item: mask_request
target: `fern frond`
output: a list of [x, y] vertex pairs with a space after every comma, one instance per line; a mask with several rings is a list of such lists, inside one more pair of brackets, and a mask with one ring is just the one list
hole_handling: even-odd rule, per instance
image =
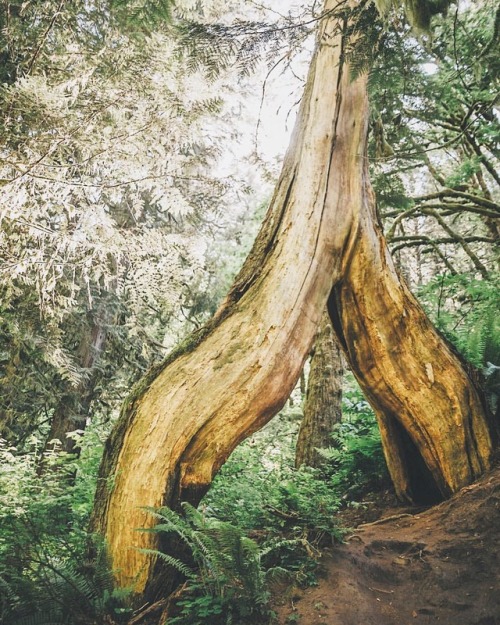
[[197, 579], [195, 572], [186, 564], [180, 560], [174, 557], [154, 549], [142, 548], [138, 550], [143, 553], [149, 554], [159, 558], [172, 567], [178, 571], [188, 579], [193, 580], [193, 581]]
[[276, 583], [281, 583], [290, 579], [292, 576], [290, 571], [280, 566], [276, 566], [269, 569], [265, 572], [265, 581], [271, 584]]

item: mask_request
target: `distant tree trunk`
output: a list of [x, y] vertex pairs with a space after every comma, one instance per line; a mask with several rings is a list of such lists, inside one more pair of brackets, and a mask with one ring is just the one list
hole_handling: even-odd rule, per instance
[[[79, 454], [80, 450], [74, 439], [66, 435], [76, 430], [86, 430], [91, 405], [94, 397], [97, 380], [97, 368], [106, 344], [108, 327], [112, 319], [112, 313], [107, 309], [105, 301], [98, 310], [90, 313], [91, 318], [90, 327], [81, 339], [77, 355], [78, 366], [82, 372], [82, 379], [76, 388], [69, 388], [67, 393], [60, 396], [58, 405], [52, 417], [50, 430], [45, 445], [44, 452], [50, 450], [55, 439], [59, 440], [61, 444], [58, 448], [69, 453]], [[45, 464], [42, 459], [40, 466], [40, 473], [44, 470]]]
[[96, 369], [106, 342], [107, 327], [102, 323], [102, 319], [97, 318], [93, 324], [89, 333], [82, 338], [78, 352], [78, 365], [84, 372], [84, 377], [77, 387], [70, 389], [68, 393], [61, 396], [59, 404], [52, 418], [45, 448], [48, 449], [54, 439], [58, 439], [61, 443], [60, 449], [69, 452], [78, 452], [74, 440], [65, 435], [76, 430], [85, 430], [96, 381]]
[[[398, 278], [383, 239], [375, 224], [374, 202], [367, 171], [366, 142], [368, 119], [366, 76], [352, 80], [345, 59], [344, 18], [340, 21], [332, 14], [339, 0], [325, 0], [329, 17], [321, 22], [319, 39], [292, 139], [270, 208], [251, 252], [228, 295], [213, 319], [145, 378], [130, 397], [104, 451], [91, 528], [105, 537], [119, 586], [133, 585], [137, 594], [152, 597], [159, 589], [158, 559], [150, 552], [159, 546], [157, 533], [136, 531], [154, 526], [154, 517], [143, 508], [165, 505], [176, 508], [183, 499], [196, 503], [207, 490], [216, 472], [239, 442], [264, 425], [282, 407], [296, 383], [312, 343], [330, 291], [338, 284], [330, 300], [339, 334], [372, 402], [393, 411], [386, 416], [379, 412], [389, 463], [400, 494], [407, 495], [410, 465], [400, 461], [399, 432], [406, 426], [413, 444], [418, 447], [444, 494], [471, 482], [489, 463], [491, 444], [483, 408], [473, 385]], [[168, 592], [168, 583], [161, 579], [161, 592]]]
[[296, 448], [296, 454], [295, 463], [297, 468], [303, 465], [314, 467], [320, 467], [323, 460], [317, 450], [332, 447], [332, 438], [333, 426], [341, 421], [342, 413], [342, 393], [343, 367], [341, 350], [337, 339], [334, 333], [329, 315], [326, 310], [322, 317], [318, 333], [315, 340], [308, 379], [307, 393], [304, 404], [304, 416], [300, 426]]

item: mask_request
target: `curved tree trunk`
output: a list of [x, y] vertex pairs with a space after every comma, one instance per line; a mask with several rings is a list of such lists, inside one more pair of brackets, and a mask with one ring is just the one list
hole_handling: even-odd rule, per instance
[[303, 465], [314, 467], [320, 467], [323, 459], [316, 450], [332, 446], [332, 438], [333, 426], [341, 421], [342, 415], [342, 393], [343, 367], [341, 349], [333, 330], [331, 320], [326, 310], [322, 317], [319, 329], [314, 345], [309, 374], [307, 392], [304, 404], [304, 414], [299, 431], [296, 447], [295, 464], [297, 468]]
[[[342, 56], [342, 35], [336, 20], [323, 21], [319, 42], [309, 75], [296, 126], [274, 197], [257, 240], [231, 291], [211, 322], [146, 378], [130, 400], [106, 447], [91, 527], [105, 536], [119, 586], [132, 585], [141, 594], [150, 586], [154, 575], [155, 557], [138, 549], [157, 547], [157, 536], [136, 529], [154, 526], [154, 519], [143, 506], [177, 506], [180, 500], [198, 501], [208, 488], [216, 472], [239, 442], [270, 420], [285, 403], [298, 378], [310, 348], [330, 290], [345, 269], [356, 234], [356, 224], [364, 200], [363, 183], [365, 176], [364, 146], [367, 127], [367, 106], [365, 77], [352, 82]], [[339, 0], [327, 0], [327, 9], [333, 9]], [[113, 478], [108, 489], [106, 478]]]
[[334, 327], [343, 346], [350, 366], [378, 418], [386, 460], [397, 494], [402, 498], [411, 501], [431, 502], [448, 496], [475, 479], [489, 467], [492, 447], [492, 430], [483, 399], [473, 374], [467, 371], [462, 361], [433, 326], [397, 272], [376, 217], [374, 200], [371, 192], [370, 208], [362, 215], [353, 257], [342, 279], [332, 292], [328, 304]]
[[[136, 530], [153, 526], [155, 521], [143, 506], [177, 506], [181, 500], [199, 501], [219, 468], [239, 442], [265, 424], [284, 404], [296, 382], [308, 353], [329, 293], [344, 275], [348, 277], [335, 293], [346, 346], [352, 360], [388, 335], [399, 332], [403, 313], [408, 315], [411, 351], [420, 354], [425, 343], [426, 355], [420, 366], [403, 372], [413, 379], [390, 380], [392, 387], [370, 376], [375, 363], [360, 364], [360, 375], [367, 375], [365, 387], [381, 406], [397, 401], [391, 393], [401, 393], [403, 407], [409, 413], [416, 405], [408, 388], [416, 387], [427, 414], [416, 408], [416, 418], [405, 417], [408, 426], [415, 429], [415, 444], [430, 448], [421, 454], [432, 463], [436, 481], [448, 491], [466, 484], [488, 464], [491, 448], [482, 407], [458, 361], [447, 354], [441, 341], [406, 290], [398, 283], [388, 253], [376, 255], [381, 239], [373, 236], [375, 219], [365, 153], [368, 114], [365, 76], [351, 81], [344, 59], [342, 31], [333, 13], [323, 23], [295, 129], [273, 200], [253, 249], [226, 300], [212, 320], [143, 381], [128, 402], [109, 441], [103, 458], [92, 523], [93, 529], [105, 537], [119, 586], [133, 585], [137, 593], [149, 595], [154, 587], [156, 557], [140, 548], [156, 549], [157, 534]], [[447, 405], [431, 401], [438, 387], [445, 386], [451, 394]], [[389, 376], [401, 373], [393, 367], [392, 343], [384, 353]], [[367, 316], [369, 328], [384, 326], [366, 334], [359, 312]], [[326, 0], [325, 9], [334, 10], [339, 0]], [[394, 478], [406, 475], [393, 469], [399, 464], [390, 458]], [[442, 425], [440, 429], [427, 427], [429, 421]], [[440, 379], [454, 379], [455, 389]], [[351, 298], [355, 305], [346, 318]], [[364, 226], [359, 240], [359, 218]], [[366, 264], [375, 261], [372, 274]], [[477, 442], [474, 461], [470, 451]], [[386, 422], [396, 421], [392, 412]], [[391, 440], [384, 428], [385, 442]], [[436, 433], [438, 441], [429, 440]]]

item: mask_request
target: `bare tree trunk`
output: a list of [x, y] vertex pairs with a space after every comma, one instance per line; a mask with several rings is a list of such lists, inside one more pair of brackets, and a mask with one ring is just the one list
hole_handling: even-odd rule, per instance
[[314, 345], [309, 374], [307, 393], [304, 404], [304, 415], [299, 431], [296, 447], [295, 463], [297, 468], [303, 465], [314, 467], [319, 467], [322, 463], [322, 458], [317, 450], [332, 446], [332, 434], [334, 425], [340, 422], [342, 417], [342, 393], [343, 367], [341, 350], [337, 339], [334, 333], [329, 315], [326, 310], [322, 317], [319, 329]]
[[[416, 369], [403, 369], [405, 377], [380, 385], [369, 375], [376, 364], [373, 360], [361, 366], [371, 398], [392, 408], [393, 392], [400, 393], [405, 414], [415, 409], [415, 399], [406, 389], [415, 387], [428, 413], [416, 408], [416, 417], [405, 417], [414, 429], [414, 444], [426, 447], [420, 451], [446, 492], [464, 486], [488, 465], [491, 447], [482, 407], [458, 360], [441, 353], [449, 353], [404, 287], [398, 284], [388, 252], [380, 256], [381, 235], [374, 230], [373, 199], [367, 173], [366, 142], [368, 112], [365, 76], [352, 81], [344, 57], [343, 24], [331, 15], [321, 23], [319, 38], [291, 144], [269, 211], [252, 251], [225, 301], [212, 320], [140, 383], [130, 398], [105, 449], [91, 527], [106, 538], [118, 586], [133, 585], [137, 593], [151, 595], [158, 577], [157, 559], [149, 550], [159, 547], [156, 533], [136, 531], [154, 526], [154, 519], [143, 507], [167, 505], [176, 508], [182, 499], [197, 503], [236, 444], [268, 422], [287, 399], [298, 378], [314, 338], [328, 295], [341, 278], [347, 277], [337, 291], [339, 329], [352, 360], [356, 360], [357, 345], [368, 355], [381, 340], [373, 329], [379, 325], [378, 334], [399, 336], [402, 316], [409, 335], [405, 348], [426, 356]], [[435, 392], [443, 386], [452, 393], [447, 404], [432, 401]], [[392, 342], [385, 352], [386, 366], [392, 365], [393, 354], [406, 358]], [[407, 479], [407, 473], [393, 470], [400, 466], [387, 451], [395, 480]], [[336, 8], [339, 0], [326, 0], [325, 7], [328, 12]], [[380, 422], [392, 424], [396, 417], [392, 412]], [[386, 375], [398, 376], [401, 372], [392, 366]], [[391, 439], [386, 426], [383, 441], [390, 446]], [[355, 302], [347, 320], [348, 298]], [[419, 311], [412, 314], [403, 309], [405, 305]], [[365, 340], [363, 323], [370, 327]], [[475, 446], [475, 458], [468, 452]], [[397, 298], [404, 294], [403, 305]], [[456, 390], [448, 381], [453, 378]]]
[[[363, 200], [364, 148], [367, 125], [367, 107], [365, 77], [352, 82], [343, 62], [341, 33], [337, 21], [325, 20], [321, 26], [320, 43], [312, 65], [292, 140], [270, 208], [252, 250], [224, 303], [211, 321], [142, 382], [129, 401], [107, 445], [101, 469], [92, 526], [106, 538], [119, 586], [134, 584], [138, 594], [145, 591], [154, 577], [155, 557], [138, 549], [158, 546], [156, 535], [135, 530], [154, 525], [154, 519], [143, 506], [177, 506], [180, 499], [197, 502], [211, 484], [212, 478], [239, 442], [268, 422], [285, 403], [296, 382], [308, 354], [332, 284], [342, 275], [356, 236], [356, 225]], [[335, 8], [338, 0], [328, 0], [327, 9]], [[114, 482], [108, 489], [106, 479]]]
[[372, 198], [361, 218], [357, 241], [351, 262], [341, 281], [335, 287], [329, 299], [329, 308], [333, 324], [345, 351], [350, 366], [378, 418], [386, 460], [397, 494], [407, 500], [432, 501], [449, 495], [471, 482], [489, 467], [492, 447], [492, 429], [482, 395], [473, 373], [466, 370], [460, 358], [435, 329], [396, 271], [381, 229], [377, 223], [372, 192], [367, 195]]

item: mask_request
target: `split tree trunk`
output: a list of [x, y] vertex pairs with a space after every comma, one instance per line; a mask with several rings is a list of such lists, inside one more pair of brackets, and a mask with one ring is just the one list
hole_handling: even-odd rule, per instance
[[297, 468], [303, 465], [314, 467], [321, 466], [323, 459], [316, 449], [324, 449], [332, 446], [332, 435], [334, 425], [340, 422], [342, 417], [342, 393], [343, 371], [342, 354], [338, 340], [334, 333], [331, 320], [326, 310], [321, 319], [318, 333], [314, 343], [313, 353], [311, 359], [306, 398], [304, 404], [304, 414], [300, 427], [296, 447], [295, 464]]
[[[148, 595], [154, 586], [156, 557], [140, 548], [154, 549], [159, 545], [155, 533], [136, 531], [154, 525], [154, 519], [143, 506], [177, 506], [182, 499], [197, 503], [209, 486], [214, 475], [238, 443], [265, 424], [284, 404], [297, 380], [310, 348], [329, 292], [345, 276], [334, 296], [338, 303], [336, 321], [351, 359], [357, 363], [371, 399], [382, 407], [396, 402], [405, 412], [380, 417], [392, 476], [401, 482], [398, 491], [405, 494], [407, 477], [391, 448], [397, 422], [404, 424], [432, 468], [437, 483], [447, 492], [468, 483], [488, 465], [491, 447], [481, 403], [457, 359], [453, 358], [395, 274], [391, 260], [374, 225], [373, 199], [368, 179], [366, 153], [367, 115], [366, 78], [351, 81], [343, 53], [342, 25], [332, 14], [322, 22], [317, 46], [292, 141], [273, 200], [256, 243], [227, 298], [212, 320], [144, 380], [130, 399], [105, 449], [91, 527], [106, 538], [118, 586], [133, 585], [137, 593]], [[403, 329], [410, 333], [403, 352], [389, 340]], [[394, 367], [393, 359], [413, 357], [417, 360], [402, 371]], [[411, 376], [382, 382], [372, 371], [387, 367], [386, 376]], [[366, 364], [358, 362], [373, 353], [372, 343], [388, 345]], [[412, 396], [414, 387], [426, 411], [420, 410]], [[339, 0], [325, 0], [326, 11], [334, 10]], [[440, 395], [440, 402], [432, 402], [437, 389], [446, 388]], [[401, 393], [401, 401], [391, 395]]]
[[490, 466], [493, 427], [489, 420], [483, 397], [472, 371], [468, 372], [461, 359], [435, 329], [397, 272], [377, 220], [373, 195], [370, 191], [372, 199], [360, 220], [358, 236], [352, 258], [342, 280], [334, 287], [328, 304], [334, 327], [345, 351], [350, 367], [377, 416], [387, 463], [398, 496], [409, 501], [431, 502], [450, 495], [475, 479]]
[[[92, 526], [106, 538], [119, 586], [135, 585], [136, 592], [143, 593], [153, 581], [155, 557], [137, 549], [157, 547], [155, 534], [138, 532], [137, 528], [151, 527], [155, 521], [143, 506], [177, 506], [180, 500], [198, 501], [208, 488], [213, 477], [238, 443], [269, 421], [285, 403], [298, 378], [308, 354], [332, 285], [344, 273], [356, 235], [356, 226], [364, 198], [364, 148], [367, 125], [367, 103], [364, 77], [352, 82], [342, 58], [342, 38], [338, 21], [324, 20], [291, 143], [272, 202], [251, 253], [224, 303], [211, 321], [143, 382], [131, 399], [108, 442], [101, 469]], [[327, 0], [327, 9], [334, 9], [338, 0]], [[106, 478], [112, 478], [112, 485], [106, 486]]]

